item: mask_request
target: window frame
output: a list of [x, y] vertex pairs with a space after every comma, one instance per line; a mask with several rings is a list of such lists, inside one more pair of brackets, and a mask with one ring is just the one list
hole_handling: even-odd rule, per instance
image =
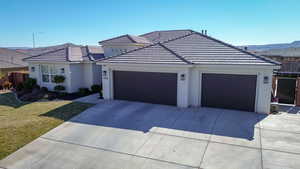
[[[55, 83], [54, 81], [54, 77], [58, 75], [60, 75], [59, 70], [55, 65], [48, 65], [45, 64], [41, 65], [41, 79], [43, 83]], [[45, 80], [44, 77], [48, 77], [47, 78], [45, 78], [49, 80]]]

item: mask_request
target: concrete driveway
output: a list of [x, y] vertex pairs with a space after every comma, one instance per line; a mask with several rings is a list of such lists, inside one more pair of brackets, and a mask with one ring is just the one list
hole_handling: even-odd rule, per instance
[[208, 108], [196, 108], [182, 109], [174, 107], [141, 103], [121, 101], [110, 101], [100, 103], [54, 129], [19, 150], [0, 162], [0, 166], [9, 169], [167, 169], [189, 169], [193, 168], [214, 169], [293, 169], [300, 168], [300, 114], [286, 114], [265, 116], [247, 112]]

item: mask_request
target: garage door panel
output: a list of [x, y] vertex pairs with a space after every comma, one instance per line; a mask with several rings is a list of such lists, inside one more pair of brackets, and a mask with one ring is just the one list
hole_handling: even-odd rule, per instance
[[158, 104], [177, 105], [177, 73], [167, 73], [145, 72], [121, 71], [113, 71], [114, 94], [114, 98], [116, 99], [134, 101], [138, 101]]
[[202, 74], [202, 104], [203, 106], [212, 107], [224, 108], [241, 110], [250, 111], [254, 111], [255, 104], [256, 88], [256, 79], [257, 79], [256, 75], [243, 75], [221, 74]]

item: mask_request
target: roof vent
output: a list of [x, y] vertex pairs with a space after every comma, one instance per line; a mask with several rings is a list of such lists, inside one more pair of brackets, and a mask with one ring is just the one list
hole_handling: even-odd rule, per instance
[[246, 47], [245, 45], [244, 50], [247, 51], [248, 49], [247, 45]]
[[207, 35], [207, 30], [203, 30], [200, 32], [204, 35]]

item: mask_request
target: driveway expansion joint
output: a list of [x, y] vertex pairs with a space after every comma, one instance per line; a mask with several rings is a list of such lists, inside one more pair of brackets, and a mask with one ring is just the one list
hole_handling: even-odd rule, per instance
[[199, 166], [192, 166], [184, 164], [182, 164], [174, 162], [162, 160], [148, 157], [132, 154], [128, 153], [120, 152], [112, 150], [102, 148], [98, 147], [83, 145], [70, 142], [63, 141], [59, 140], [53, 139], [43, 137], [39, 137], [41, 138], [49, 141], [60, 143], [66, 144], [70, 144], [73, 145], [87, 148], [92, 149], [105, 151], [115, 153], [131, 156], [138, 157], [138, 158], [142, 158], [156, 161], [163, 162], [171, 164], [174, 164], [180, 166], [194, 168]]

